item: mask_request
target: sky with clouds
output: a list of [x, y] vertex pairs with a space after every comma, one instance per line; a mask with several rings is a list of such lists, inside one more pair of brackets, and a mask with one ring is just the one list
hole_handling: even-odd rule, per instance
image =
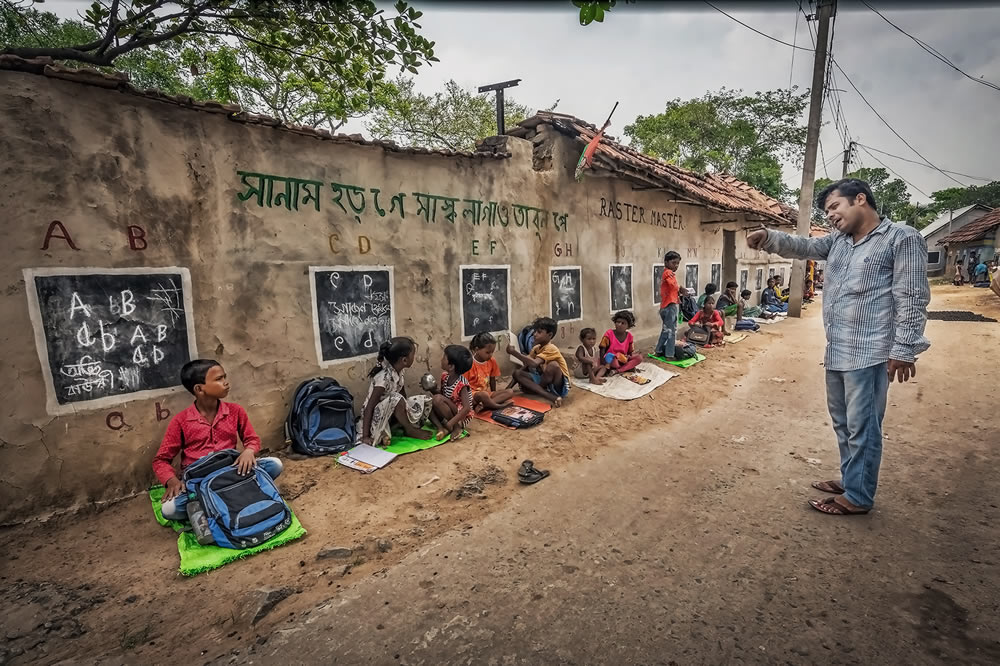
[[[450, 78], [467, 87], [520, 78], [522, 83], [507, 94], [532, 108], [547, 108], [558, 98], [558, 110], [599, 125], [617, 100], [620, 104], [608, 133], [616, 135], [637, 116], [659, 113], [668, 99], [697, 97], [722, 87], [754, 91], [810, 85], [813, 54], [779, 44], [751, 31], [703, 3], [619, 2], [601, 24], [580, 27], [576, 8], [569, 2], [410, 2], [424, 13], [422, 34], [435, 41], [439, 63], [423, 69], [415, 85], [420, 92], [434, 93]], [[840, 0], [836, 19], [833, 48], [834, 58], [869, 101], [903, 138], [939, 168], [1000, 181], [1000, 91], [975, 83], [938, 61], [859, 2]], [[869, 0], [870, 4], [903, 29], [937, 49], [969, 74], [1000, 84], [1000, 3], [927, 3]], [[811, 48], [810, 36], [796, 0], [746, 3], [712, 2], [735, 18], [778, 39]], [[863, 102], [842, 75], [837, 80], [843, 116], [853, 140], [911, 160], [921, 161]], [[916, 201], [927, 201], [915, 188], [927, 193], [958, 185], [938, 171], [877, 153], [872, 154], [911, 184], [910, 191]], [[839, 177], [843, 146], [827, 105], [821, 139], [828, 175]], [[69, 17], [90, 3], [71, 0], [49, 0], [43, 8]], [[793, 166], [785, 169], [786, 183], [798, 188], [800, 177]], [[863, 166], [879, 166], [870, 153], [859, 152]], [[363, 122], [354, 120], [343, 131], [364, 131]], [[963, 185], [983, 182], [955, 176]]]

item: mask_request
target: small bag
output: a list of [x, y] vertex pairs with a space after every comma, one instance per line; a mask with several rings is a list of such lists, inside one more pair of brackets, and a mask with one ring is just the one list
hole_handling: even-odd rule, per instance
[[711, 337], [710, 331], [706, 328], [696, 325], [689, 328], [685, 336], [688, 341], [697, 345], [704, 345], [709, 344]]
[[758, 323], [751, 319], [741, 319], [736, 322], [734, 326], [734, 331], [759, 331], [760, 327]]
[[540, 424], [544, 418], [544, 414], [540, 412], [527, 408], [514, 405], [512, 406], [493, 411], [492, 416], [493, 420], [502, 425], [514, 428], [524, 428]]
[[674, 359], [678, 361], [686, 360], [697, 356], [697, 349], [692, 343], [683, 343], [675, 345], [674, 355]]

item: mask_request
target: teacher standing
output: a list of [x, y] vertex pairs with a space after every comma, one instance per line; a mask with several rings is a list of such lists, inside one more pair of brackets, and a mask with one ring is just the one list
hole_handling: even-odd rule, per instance
[[825, 187], [816, 198], [816, 206], [824, 211], [835, 231], [821, 238], [805, 238], [771, 230], [758, 230], [747, 236], [748, 247], [774, 253], [787, 258], [827, 261], [823, 300], [823, 314], [827, 343], [825, 360], [828, 407], [839, 445], [842, 479], [816, 482], [811, 485], [834, 496], [808, 502], [814, 509], [830, 515], [854, 515], [867, 513], [873, 507], [882, 453], [882, 427], [889, 383], [895, 379], [902, 383], [916, 375], [916, 356], [931, 346], [924, 334], [930, 292], [926, 273], [927, 255], [926, 242], [915, 229], [880, 218], [869, 184], [857, 179], [843, 179]]

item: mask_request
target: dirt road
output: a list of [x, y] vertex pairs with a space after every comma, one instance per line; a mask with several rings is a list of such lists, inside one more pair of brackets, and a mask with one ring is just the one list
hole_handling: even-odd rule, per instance
[[[141, 497], [94, 516], [4, 531], [9, 556], [2, 577], [7, 658], [14, 663], [175, 661], [187, 663], [828, 663], [995, 663], [1000, 660], [1000, 506], [995, 479], [1000, 441], [996, 393], [1000, 324], [931, 321], [927, 332], [935, 346], [920, 360], [917, 382], [891, 388], [878, 508], [866, 517], [827, 517], [807, 508], [810, 480], [836, 477], [837, 455], [823, 396], [822, 331], [817, 304], [804, 319], [769, 327], [765, 335], [722, 349], [642, 401], [610, 404], [595, 396], [574, 394], [574, 407], [555, 412], [532, 437], [480, 430], [462, 447], [440, 447], [364, 478], [315, 460], [291, 465], [281, 484], [312, 533], [297, 543], [186, 581], [174, 576], [170, 537], [153, 524]], [[1000, 301], [984, 290], [935, 288], [931, 310], [971, 310], [1000, 319]], [[524, 456], [554, 474], [536, 486], [518, 487], [513, 471]], [[345, 564], [316, 559], [316, 552], [331, 545], [351, 545], [360, 556]], [[483, 499], [458, 498], [454, 490], [472, 477], [502, 482], [484, 485]], [[251, 619], [267, 589], [289, 595], [254, 625]], [[436, 474], [441, 481], [415, 488]]]

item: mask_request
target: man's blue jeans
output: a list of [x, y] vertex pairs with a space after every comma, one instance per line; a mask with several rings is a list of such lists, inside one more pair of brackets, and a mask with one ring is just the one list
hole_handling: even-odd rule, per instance
[[673, 358], [675, 352], [677, 321], [678, 321], [679, 303], [673, 303], [664, 308], [660, 309], [659, 312], [662, 322], [662, 330], [653, 355]]
[[[161, 511], [164, 518], [168, 520], [173, 520], [184, 521], [188, 520], [186, 509], [188, 501], [188, 492], [186, 490], [173, 499], [162, 502], [161, 507]], [[277, 478], [281, 474], [283, 467], [281, 460], [275, 457], [265, 457], [256, 459], [256, 464], [273, 479]]]
[[853, 505], [864, 508], [872, 508], [877, 487], [882, 451], [882, 423], [886, 407], [889, 378], [887, 372], [887, 362], [863, 369], [850, 371], [826, 371], [826, 379], [828, 407], [839, 446], [841, 462], [842, 483], [845, 489], [844, 497]]

